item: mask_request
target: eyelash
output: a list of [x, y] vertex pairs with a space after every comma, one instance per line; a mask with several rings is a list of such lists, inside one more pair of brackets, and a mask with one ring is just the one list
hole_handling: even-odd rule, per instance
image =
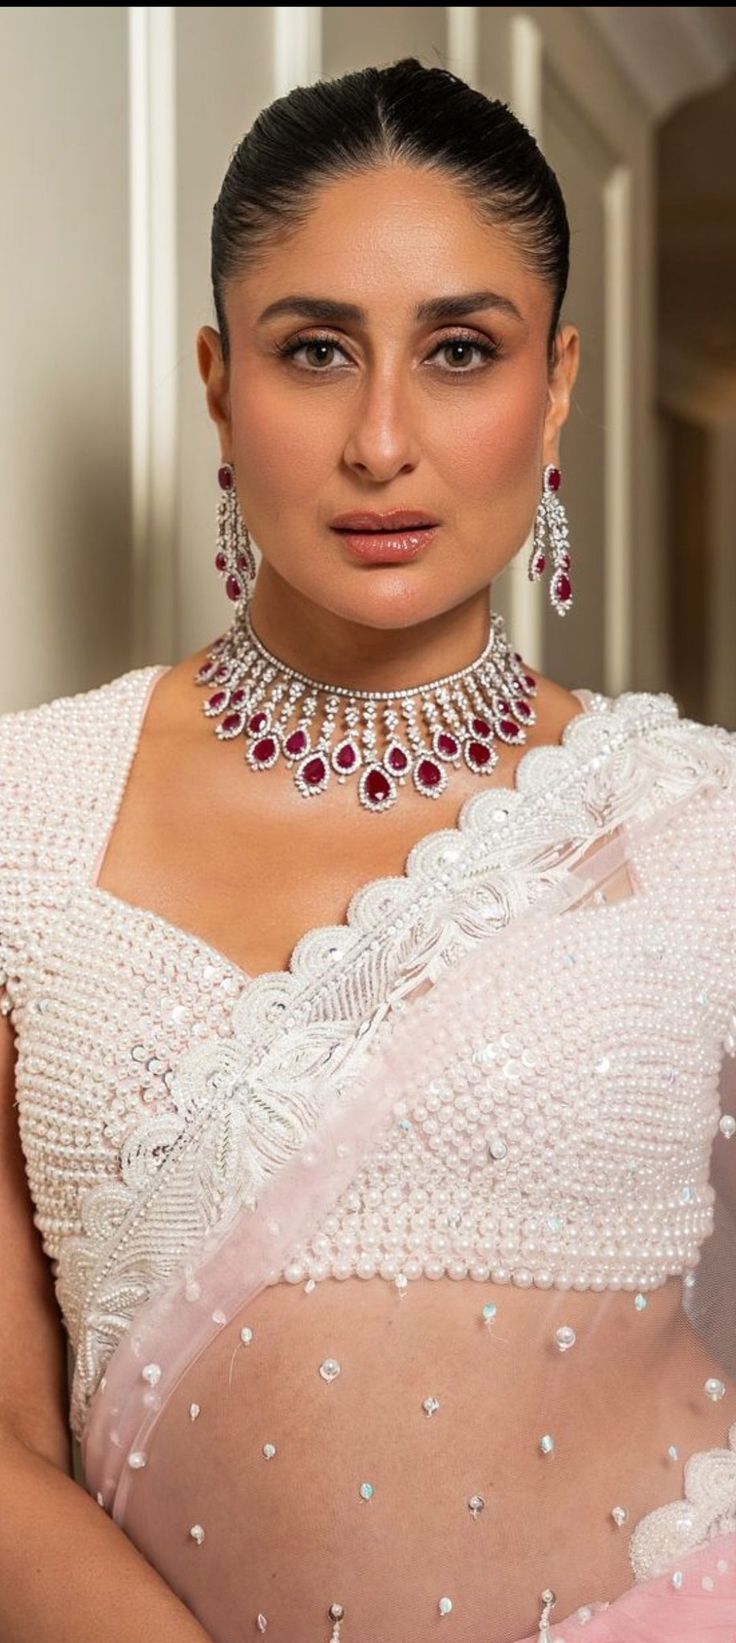
[[[477, 334], [457, 333], [444, 339], [436, 345], [429, 357], [458, 342], [466, 343], [476, 349], [488, 362], [499, 357], [501, 350], [500, 345], [486, 338], [480, 339]], [[291, 359], [303, 348], [312, 345], [324, 344], [343, 351], [343, 346], [339, 339], [327, 333], [316, 335], [298, 336], [285, 343], [277, 345], [277, 351], [280, 356]], [[460, 366], [456, 368], [449, 367], [443, 374], [458, 376], [474, 374], [483, 367], [474, 367], [467, 369]], [[330, 366], [306, 367], [309, 374], [329, 374]]]

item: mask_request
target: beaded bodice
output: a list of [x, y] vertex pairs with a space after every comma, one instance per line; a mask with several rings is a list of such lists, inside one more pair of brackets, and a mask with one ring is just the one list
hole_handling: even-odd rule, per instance
[[250, 1105], [238, 1140], [243, 1175], [253, 1176], [284, 1115], [316, 1123], [327, 1084], [348, 1094], [386, 1005], [421, 958], [427, 973], [439, 974], [534, 900], [550, 840], [593, 834], [613, 794], [633, 816], [675, 799], [700, 769], [713, 788], [636, 857], [636, 893], [606, 906], [604, 898], [550, 923], [541, 949], [537, 932], [520, 922], [513, 963], [500, 980], [492, 1016], [475, 1022], [471, 1067], [431, 1066], [334, 1206], [274, 1277], [296, 1283], [306, 1277], [463, 1278], [562, 1288], [648, 1288], [693, 1266], [713, 1221], [708, 1159], [719, 1127], [718, 1074], [723, 1052], [736, 1049], [736, 749], [728, 732], [680, 718], [672, 698], [641, 693], [590, 697], [589, 711], [570, 722], [560, 747], [531, 749], [518, 766], [515, 790], [493, 787], [467, 801], [459, 827], [429, 835], [413, 850], [404, 877], [373, 881], [356, 895], [345, 924], [313, 930], [298, 944], [289, 971], [251, 979], [204, 941], [94, 885], [95, 875], [120, 803], [152, 686], [160, 670], [146, 667], [83, 694], [0, 718], [0, 1002], [16, 1028], [19, 1126], [35, 1213], [76, 1357], [72, 1421], [79, 1435], [98, 1378], [137, 1309], [203, 1235], [219, 1161], [202, 1149], [189, 1198], [181, 1191], [144, 1233], [134, 1231], [136, 1199], [154, 1191], [162, 1163], [196, 1115], [206, 1079], [234, 1045], [251, 1050]]

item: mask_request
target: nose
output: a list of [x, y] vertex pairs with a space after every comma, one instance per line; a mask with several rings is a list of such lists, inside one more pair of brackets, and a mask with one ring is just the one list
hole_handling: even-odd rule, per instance
[[365, 379], [364, 390], [351, 405], [352, 422], [344, 447], [344, 462], [354, 473], [378, 483], [385, 483], [402, 473], [414, 471], [419, 459], [419, 444], [412, 411], [409, 387], [394, 371], [387, 371], [380, 376], [368, 374]]

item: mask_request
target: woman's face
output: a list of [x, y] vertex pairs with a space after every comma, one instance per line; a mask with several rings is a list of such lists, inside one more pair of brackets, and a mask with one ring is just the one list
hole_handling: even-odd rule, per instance
[[[481, 224], [460, 188], [444, 175], [398, 165], [347, 176], [321, 187], [305, 224], [275, 245], [255, 268], [229, 285], [225, 296], [231, 347], [229, 367], [223, 365], [217, 332], [206, 326], [198, 336], [198, 356], [211, 414], [219, 425], [222, 457], [233, 464], [242, 514], [266, 564], [298, 594], [344, 620], [378, 629], [401, 628], [442, 616], [486, 588], [520, 549], [532, 525], [546, 463], [558, 461], [558, 440], [577, 367], [577, 333], [563, 330], [555, 368], [548, 365], [551, 288], [526, 266], [507, 229]], [[379, 565], [361, 558], [332, 522], [344, 513], [419, 510], [438, 523], [414, 558], [398, 547]]]

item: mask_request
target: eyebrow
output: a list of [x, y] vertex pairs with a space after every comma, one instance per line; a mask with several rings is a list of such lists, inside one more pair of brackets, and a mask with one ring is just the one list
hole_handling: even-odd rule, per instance
[[[511, 299], [493, 291], [485, 290], [437, 297], [419, 304], [415, 310], [415, 319], [419, 322], [439, 322], [443, 320], [459, 320], [474, 312], [491, 309], [500, 310], [521, 323], [522, 315]], [[268, 305], [259, 317], [258, 324], [283, 314], [299, 314], [315, 321], [338, 323], [347, 322], [367, 324], [367, 313], [357, 305], [325, 298], [317, 298], [294, 293]]]

